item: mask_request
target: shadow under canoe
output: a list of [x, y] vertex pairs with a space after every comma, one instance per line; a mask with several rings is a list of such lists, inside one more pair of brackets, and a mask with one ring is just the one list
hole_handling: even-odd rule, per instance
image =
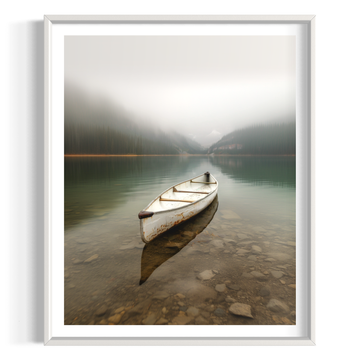
[[188, 244], [209, 225], [215, 214], [218, 208], [218, 197], [216, 196], [213, 202], [205, 209], [202, 212], [188, 220], [172, 228], [145, 245], [143, 249], [141, 261], [141, 276], [139, 284], [143, 284], [158, 267], [175, 255]]

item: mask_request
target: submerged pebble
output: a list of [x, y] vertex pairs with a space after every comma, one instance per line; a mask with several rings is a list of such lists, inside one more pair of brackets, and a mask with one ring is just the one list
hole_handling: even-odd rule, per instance
[[105, 314], [107, 310], [107, 306], [106, 305], [102, 305], [101, 307], [96, 310], [95, 315], [100, 316], [104, 315]]
[[98, 254], [96, 254], [92, 256], [85, 260], [84, 263], [89, 263], [95, 260], [99, 257]]
[[208, 280], [212, 279], [215, 275], [212, 271], [213, 270], [206, 270], [202, 272], [197, 276], [199, 278], [197, 279], [204, 280]]
[[231, 305], [229, 309], [230, 312], [235, 315], [242, 316], [246, 317], [253, 318], [252, 314], [251, 313], [251, 306], [247, 304], [239, 303], [235, 303]]
[[271, 299], [267, 305], [268, 308], [272, 311], [278, 313], [285, 313], [289, 312], [289, 307], [284, 303], [283, 302], [276, 299]]
[[221, 308], [217, 308], [214, 312], [215, 315], [219, 317], [223, 317], [226, 316], [226, 312], [225, 310]]

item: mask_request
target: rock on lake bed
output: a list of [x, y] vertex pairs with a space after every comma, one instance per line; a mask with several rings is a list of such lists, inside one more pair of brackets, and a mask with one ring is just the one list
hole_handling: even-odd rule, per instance
[[235, 315], [242, 316], [250, 318], [254, 318], [253, 317], [251, 313], [251, 306], [246, 304], [240, 303], [237, 302], [232, 304], [229, 309], [230, 312]]

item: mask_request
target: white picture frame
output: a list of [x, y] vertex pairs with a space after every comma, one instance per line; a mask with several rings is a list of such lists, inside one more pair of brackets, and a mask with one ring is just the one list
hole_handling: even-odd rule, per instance
[[[45, 292], [44, 345], [188, 345], [315, 345], [315, 280], [314, 205], [315, 147], [314, 140], [315, 118], [314, 104], [315, 28], [315, 15], [305, 15], [274, 16], [270, 15], [252, 16], [121, 16], [73, 16], [45, 15], [44, 22], [45, 82], [44, 86], [45, 100], [44, 119], [45, 167], [44, 192], [45, 205], [44, 254]], [[238, 328], [231, 326], [212, 326], [211, 331], [206, 331], [210, 326], [183, 326], [161, 327], [167, 329], [166, 337], [152, 331], [153, 326], [141, 328], [149, 334], [136, 336], [136, 326], [124, 325], [118, 327], [127, 327], [127, 335], [113, 330], [112, 334], [104, 333], [104, 327], [93, 326], [95, 332], [90, 334], [78, 325], [76, 336], [69, 331], [69, 326], [63, 326], [64, 331], [58, 331], [55, 314], [62, 310], [57, 302], [62, 295], [55, 275], [61, 273], [61, 254], [55, 248], [60, 245], [54, 240], [63, 225], [62, 209], [56, 207], [56, 197], [62, 196], [62, 190], [57, 182], [61, 175], [58, 171], [60, 164], [53, 159], [62, 151], [63, 137], [57, 131], [61, 123], [61, 115], [57, 111], [61, 106], [62, 89], [57, 78], [63, 74], [60, 64], [64, 34], [71, 35], [75, 28], [78, 35], [94, 34], [96, 27], [101, 28], [101, 34], [112, 35], [115, 28], [120, 27], [127, 35], [143, 31], [144, 25], [155, 27], [155, 31], [166, 29], [167, 36], [172, 36], [168, 29], [178, 28], [190, 35], [194, 28], [201, 34], [207, 31], [214, 35], [221, 34], [229, 35], [240, 26], [254, 27], [263, 25], [280, 29], [287, 26], [296, 26], [300, 32], [297, 50], [300, 61], [297, 70], [297, 108], [297, 121], [300, 112], [301, 131], [297, 131], [297, 142], [302, 152], [297, 157], [297, 224], [300, 218], [301, 228], [297, 230], [297, 241], [300, 233], [301, 248], [297, 254], [297, 279], [302, 279], [299, 287], [297, 283], [297, 303], [301, 303], [301, 311], [297, 311], [297, 316], [301, 316], [301, 327], [298, 335], [285, 336], [276, 332], [272, 335], [256, 335], [257, 329], [251, 329], [248, 336], [237, 336]], [[196, 327], [196, 335], [189, 331], [191, 327]]]

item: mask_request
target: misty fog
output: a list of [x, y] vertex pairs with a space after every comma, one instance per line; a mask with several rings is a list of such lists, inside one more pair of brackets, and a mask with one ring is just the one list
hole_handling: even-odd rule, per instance
[[181, 37], [131, 37], [115, 36], [111, 37], [69, 36], [65, 38], [65, 103], [65, 117], [70, 110], [71, 116], [64, 120], [70, 122], [75, 118], [85, 123], [101, 125], [104, 117], [95, 115], [103, 111], [106, 115], [107, 126], [131, 129], [135, 125], [144, 131], [175, 132], [194, 140], [203, 146], [208, 147], [230, 132], [250, 125], [294, 121], [295, 117], [295, 37], [285, 36]]

